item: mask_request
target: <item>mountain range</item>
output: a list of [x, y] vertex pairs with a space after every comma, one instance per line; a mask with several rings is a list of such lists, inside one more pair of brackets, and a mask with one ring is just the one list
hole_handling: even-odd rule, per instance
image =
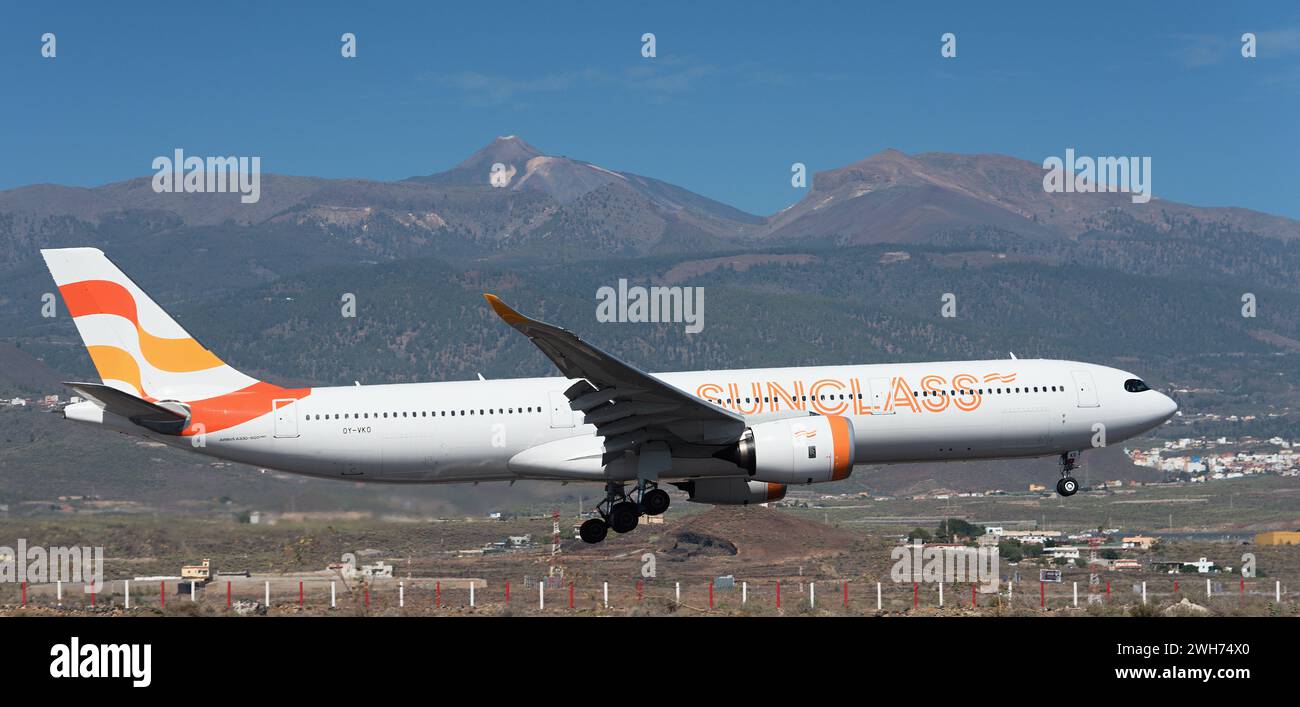
[[[1158, 199], [1149, 204], [1133, 204], [1126, 193], [1047, 194], [1042, 187], [1044, 170], [1037, 164], [1004, 155], [933, 153], [910, 155], [888, 149], [846, 166], [816, 173], [804, 198], [771, 216], [756, 216], [663, 181], [542, 152], [517, 136], [498, 137], [447, 171], [390, 182], [264, 174], [261, 200], [244, 205], [235, 194], [155, 193], [149, 176], [93, 188], [35, 185], [0, 192], [0, 213], [4, 219], [2, 258], [21, 258], [18, 246], [87, 226], [101, 226], [126, 219], [149, 220], [158, 229], [290, 225], [315, 227], [322, 235], [353, 236], [354, 244], [378, 255], [401, 248], [384, 236], [402, 234], [415, 246], [447, 245], [445, 236], [459, 237], [461, 246], [482, 252], [513, 251], [533, 243], [602, 246], [596, 255], [660, 252], [700, 245], [692, 236], [707, 236], [711, 242], [753, 245], [831, 238], [840, 243], [913, 242], [973, 226], [998, 228], [1027, 237], [1076, 237], [1093, 229], [1105, 215], [1119, 214], [1166, 229], [1179, 222], [1202, 221], [1280, 239], [1300, 238], [1300, 222], [1244, 209], [1196, 207]], [[492, 185], [493, 165], [500, 165], [499, 185]]]

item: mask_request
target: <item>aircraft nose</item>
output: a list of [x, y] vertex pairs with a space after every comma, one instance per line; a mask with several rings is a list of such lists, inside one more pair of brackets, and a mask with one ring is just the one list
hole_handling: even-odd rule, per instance
[[1162, 393], [1156, 393], [1159, 397], [1157, 403], [1159, 418], [1162, 422], [1169, 419], [1178, 411], [1178, 406], [1176, 402], [1166, 395]]

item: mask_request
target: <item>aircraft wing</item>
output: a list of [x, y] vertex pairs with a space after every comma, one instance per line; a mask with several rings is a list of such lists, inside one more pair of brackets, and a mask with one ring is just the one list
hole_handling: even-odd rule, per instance
[[484, 294], [496, 313], [508, 324], [528, 337], [569, 379], [582, 379], [565, 391], [572, 409], [583, 412], [587, 423], [595, 425], [600, 436], [605, 437], [606, 460], [651, 440], [680, 441], [692, 444], [721, 445], [735, 441], [747, 426], [742, 416], [682, 390], [611, 355], [564, 329], [525, 317], [492, 294]]

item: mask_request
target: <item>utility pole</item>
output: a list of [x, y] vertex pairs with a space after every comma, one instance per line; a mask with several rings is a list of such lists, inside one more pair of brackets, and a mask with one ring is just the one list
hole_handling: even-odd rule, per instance
[[561, 577], [563, 572], [559, 567], [559, 557], [561, 541], [560, 520], [560, 510], [557, 508], [552, 511], [553, 530], [552, 537], [552, 549], [548, 572], [548, 576], [556, 577], [558, 572]]

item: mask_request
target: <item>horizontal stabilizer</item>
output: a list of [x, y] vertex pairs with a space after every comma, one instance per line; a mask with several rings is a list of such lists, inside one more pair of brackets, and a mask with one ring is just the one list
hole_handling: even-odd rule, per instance
[[[110, 386], [95, 383], [75, 382], [67, 382], [66, 385], [110, 412], [157, 431], [175, 434], [183, 428], [188, 418], [184, 414], [136, 397]], [[175, 432], [170, 431], [175, 428]]]

